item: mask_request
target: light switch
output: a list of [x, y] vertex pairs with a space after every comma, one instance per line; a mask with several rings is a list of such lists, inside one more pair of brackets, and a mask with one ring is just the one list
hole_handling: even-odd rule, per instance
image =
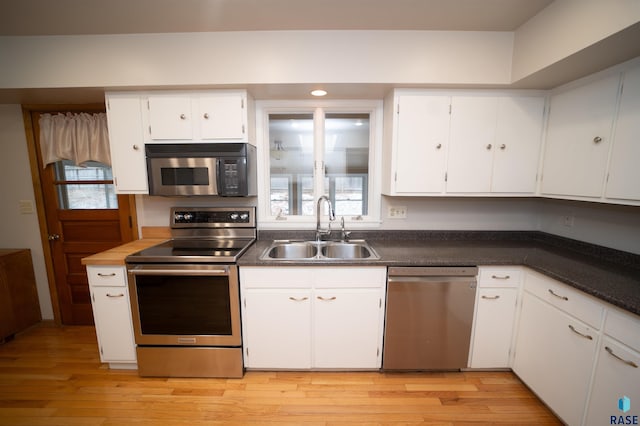
[[20, 214], [32, 214], [34, 213], [34, 209], [33, 202], [30, 200], [19, 200], [19, 210]]

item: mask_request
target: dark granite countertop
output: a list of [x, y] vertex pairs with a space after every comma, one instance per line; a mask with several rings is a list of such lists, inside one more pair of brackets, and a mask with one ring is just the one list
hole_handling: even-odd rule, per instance
[[305, 261], [260, 260], [260, 256], [274, 239], [313, 240], [313, 233], [308, 231], [261, 231], [258, 240], [238, 261], [239, 266], [317, 266], [321, 265], [398, 266], [461, 266], [516, 265], [528, 267], [630, 312], [640, 316], [640, 255], [633, 254], [539, 232], [531, 231], [507, 231], [503, 232], [481, 231], [464, 232], [454, 231], [362, 231], [352, 233], [352, 239], [365, 239], [380, 256], [380, 260], [329, 261], [325, 260]]

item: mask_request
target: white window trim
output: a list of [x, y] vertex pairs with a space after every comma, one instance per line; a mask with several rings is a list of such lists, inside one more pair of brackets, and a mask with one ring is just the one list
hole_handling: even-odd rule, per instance
[[[316, 223], [316, 216], [284, 216], [279, 218], [271, 214], [270, 207], [270, 149], [268, 137], [268, 114], [305, 113], [315, 114], [318, 108], [329, 112], [356, 113], [367, 112], [370, 116], [369, 178], [369, 203], [368, 216], [345, 216], [345, 222], [348, 229], [357, 229], [378, 228], [381, 224], [381, 158], [383, 138], [383, 105], [381, 100], [302, 100], [270, 101], [256, 101], [256, 142], [258, 154], [258, 229], [315, 229]], [[338, 229], [339, 225], [338, 219], [333, 225], [333, 229]], [[327, 217], [323, 216], [322, 222], [326, 227]]]

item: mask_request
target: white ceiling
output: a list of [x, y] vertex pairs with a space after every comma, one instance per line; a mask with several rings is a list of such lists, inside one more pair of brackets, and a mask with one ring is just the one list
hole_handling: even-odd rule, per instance
[[232, 31], [273, 30], [440, 30], [463, 31], [512, 31], [550, 4], [554, 0], [13, 0], [3, 2], [0, 17], [0, 35], [65, 35]]

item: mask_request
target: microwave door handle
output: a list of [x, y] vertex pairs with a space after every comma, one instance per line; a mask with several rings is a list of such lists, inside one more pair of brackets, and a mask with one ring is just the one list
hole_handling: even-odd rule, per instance
[[215, 171], [213, 174], [213, 180], [214, 178], [213, 186], [216, 190], [216, 195], [225, 195], [223, 190], [224, 174], [224, 163], [222, 158], [215, 158], [214, 160], [215, 167]]

